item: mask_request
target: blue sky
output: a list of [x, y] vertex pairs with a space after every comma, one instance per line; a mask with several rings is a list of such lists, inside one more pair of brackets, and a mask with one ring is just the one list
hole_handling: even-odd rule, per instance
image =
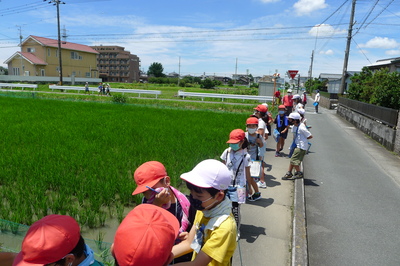
[[[254, 76], [273, 74], [276, 70], [283, 76], [288, 69], [300, 70], [300, 76], [307, 76], [310, 68], [312, 51], [314, 50], [313, 76], [317, 77], [321, 73], [342, 73], [347, 33], [350, 18], [351, 0], [196, 0], [64, 0], [65, 4], [60, 5], [61, 28], [66, 28], [67, 41], [89, 45], [119, 45], [140, 57], [142, 70], [147, 71], [150, 64], [154, 62], [162, 63], [165, 73], [178, 72], [182, 74], [230, 76], [235, 73], [250, 73]], [[376, 62], [376, 60], [400, 56], [400, 6], [398, 1], [388, 0], [357, 0], [353, 35], [348, 70], [360, 71], [363, 66]], [[0, 65], [7, 66], [2, 63], [15, 52], [19, 50], [19, 26], [24, 38], [33, 35], [57, 39], [56, 7], [41, 0], [0, 0]]]

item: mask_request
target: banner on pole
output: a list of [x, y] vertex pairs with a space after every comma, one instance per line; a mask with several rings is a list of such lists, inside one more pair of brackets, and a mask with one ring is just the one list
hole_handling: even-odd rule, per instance
[[294, 79], [298, 72], [298, 70], [288, 70], [288, 75], [293, 79]]

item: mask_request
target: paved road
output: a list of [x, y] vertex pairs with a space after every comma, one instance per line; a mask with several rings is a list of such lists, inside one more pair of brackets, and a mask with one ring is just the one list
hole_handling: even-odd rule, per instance
[[311, 153], [305, 158], [306, 172], [305, 185], [309, 262], [310, 266], [331, 265], [400, 265], [400, 159], [373, 141], [340, 117], [335, 112], [321, 108], [322, 114], [306, 113], [313, 135]]

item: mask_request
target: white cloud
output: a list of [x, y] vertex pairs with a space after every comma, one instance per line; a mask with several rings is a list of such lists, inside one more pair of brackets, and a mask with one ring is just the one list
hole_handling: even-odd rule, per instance
[[392, 56], [396, 56], [400, 55], [400, 50], [388, 50], [384, 53], [387, 55]]
[[319, 24], [310, 29], [309, 34], [309, 35], [319, 37], [326, 37], [335, 35], [340, 34], [345, 34], [346, 32], [346, 30], [342, 30], [336, 29], [330, 25], [328, 24]]
[[328, 6], [325, 2], [325, 0], [300, 0], [294, 4], [293, 7], [294, 8], [297, 15], [300, 16], [309, 15], [313, 12], [318, 10], [326, 8]]
[[387, 38], [388, 37], [375, 37], [367, 42], [366, 44], [361, 44], [360, 47], [369, 48], [375, 48], [388, 49], [392, 49], [400, 46], [400, 45], [396, 40]]
[[335, 52], [331, 49], [330, 49], [326, 51], [320, 51], [319, 54], [328, 55], [333, 55], [334, 53]]

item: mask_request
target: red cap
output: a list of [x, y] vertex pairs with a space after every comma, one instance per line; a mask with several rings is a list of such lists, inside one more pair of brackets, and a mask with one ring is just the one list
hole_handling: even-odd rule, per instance
[[17, 256], [13, 263], [13, 266], [41, 266], [55, 262], [61, 259], [67, 255], [75, 248], [79, 241], [80, 237], [80, 228], [77, 222], [70, 216], [52, 214], [54, 215], [49, 215], [37, 221], [30, 226], [22, 243], [21, 251]]
[[268, 108], [264, 105], [261, 104], [259, 105], [255, 108], [253, 109], [258, 111], [260, 112], [265, 113], [268, 111]]
[[244, 139], [245, 137], [245, 132], [241, 129], [235, 129], [230, 133], [229, 140], [228, 139], [227, 143], [237, 143]]
[[157, 161], [150, 161], [145, 163], [138, 167], [134, 173], [134, 179], [137, 185], [137, 186], [132, 195], [135, 195], [143, 192], [147, 190], [146, 186], [152, 187], [161, 179], [167, 176], [167, 173], [165, 168], [163, 164]]
[[278, 109], [285, 109], [286, 108], [285, 105], [280, 105], [279, 104]]
[[251, 117], [247, 119], [246, 122], [247, 125], [252, 124], [258, 124], [258, 118], [254, 117]]
[[117, 261], [120, 266], [146, 265], [159, 266], [165, 265], [171, 253], [172, 248], [179, 232], [179, 223], [176, 217], [166, 210], [152, 204], [140, 204], [131, 211], [123, 220], [117, 230], [115, 235], [113, 249], [114, 255]]

